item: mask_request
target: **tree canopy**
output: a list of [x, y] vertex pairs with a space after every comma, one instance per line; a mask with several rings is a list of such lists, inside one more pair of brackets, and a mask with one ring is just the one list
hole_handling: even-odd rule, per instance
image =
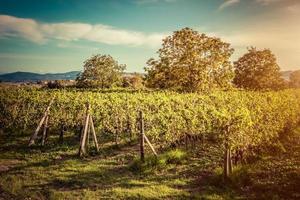
[[234, 84], [238, 87], [254, 90], [275, 89], [281, 89], [284, 85], [284, 81], [281, 77], [279, 64], [278, 66], [275, 55], [268, 49], [258, 50], [253, 47], [249, 48], [247, 53], [240, 58], [234, 63], [235, 73]]
[[173, 32], [173, 36], [169, 36], [163, 40], [162, 48], [158, 49], [159, 59], [150, 59], [147, 63], [148, 66], [145, 69], [147, 73], [146, 77], [147, 87], [166, 89], [171, 89], [179, 91], [193, 92], [198, 91], [204, 91], [213, 88], [222, 88], [230, 86], [233, 75], [232, 65], [229, 59], [234, 51], [229, 44], [222, 41], [218, 38], [210, 37], [188, 28]]
[[99, 55], [95, 55], [88, 59], [84, 62], [84, 70], [77, 78], [77, 86], [80, 87], [91, 87], [110, 88], [114, 86], [118, 85], [122, 83], [122, 74], [126, 67], [126, 65], [119, 65], [117, 61], [113, 59], [114, 58], [109, 55], [105, 55], [97, 54]]

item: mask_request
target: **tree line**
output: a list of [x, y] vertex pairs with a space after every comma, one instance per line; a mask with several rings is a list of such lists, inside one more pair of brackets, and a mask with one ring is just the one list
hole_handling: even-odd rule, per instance
[[247, 52], [236, 61], [232, 63], [230, 59], [234, 51], [230, 44], [223, 41], [220, 38], [207, 36], [189, 28], [184, 28], [163, 39], [162, 47], [158, 51], [158, 59], [153, 58], [149, 59], [145, 68], [146, 73], [144, 76], [136, 73], [130, 76], [122, 76], [127, 65], [119, 64], [111, 55], [95, 55], [88, 59], [84, 62], [83, 71], [76, 79], [76, 86], [84, 88], [111, 88], [116, 86], [129, 87], [140, 89], [144, 87], [158, 89], [165, 89], [183, 92], [201, 92], [208, 91], [212, 89], [220, 89], [227, 90], [235, 87], [250, 90], [278, 90], [290, 87], [300, 87], [300, 71], [293, 72], [290, 77], [290, 82], [285, 81], [281, 76], [280, 69], [275, 56], [270, 49], [264, 49], [260, 50], [254, 47], [250, 47]]

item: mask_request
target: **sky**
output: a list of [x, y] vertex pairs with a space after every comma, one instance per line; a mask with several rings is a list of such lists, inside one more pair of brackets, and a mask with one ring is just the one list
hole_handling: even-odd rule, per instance
[[121, 64], [127, 64], [127, 72], [143, 72], [147, 60], [152, 57], [157, 57], [157, 50], [161, 47], [162, 39], [172, 34], [172, 32], [187, 27], [191, 28], [212, 37], [219, 37], [224, 41], [230, 43], [235, 50], [231, 60], [235, 61], [247, 51], [247, 47], [255, 46], [259, 49], [268, 48], [275, 54], [282, 70], [291, 70], [300, 69], [300, 0], [41, 0], [0, 0], [0, 73], [23, 71], [42, 73], [52, 73], [82, 70], [84, 61], [95, 54], [109, 54]]

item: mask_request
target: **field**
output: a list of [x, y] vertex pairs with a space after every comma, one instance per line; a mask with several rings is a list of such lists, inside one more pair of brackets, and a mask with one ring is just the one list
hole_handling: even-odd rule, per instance
[[[207, 94], [180, 94], [169, 92], [131, 91], [108, 91], [55, 90], [2, 88], [0, 100], [1, 115], [0, 122], [1, 129], [0, 166], [1, 179], [0, 184], [1, 190], [0, 198], [5, 199], [176, 199], [296, 199], [300, 197], [297, 187], [300, 183], [299, 161], [300, 157], [300, 131], [299, 127], [300, 111], [300, 90], [288, 90], [276, 92], [218, 91]], [[87, 101], [91, 106], [90, 113], [93, 117], [100, 149], [97, 154], [91, 140], [88, 156], [78, 157], [80, 135], [86, 111]], [[48, 138], [44, 146], [40, 146], [40, 133], [35, 144], [29, 147], [28, 142], [52, 97], [55, 101], [50, 108]], [[145, 162], [140, 162], [139, 125], [139, 111], [144, 113], [145, 133], [158, 153], [158, 157], [153, 156], [149, 146], [145, 145]], [[224, 179], [223, 172], [224, 153], [228, 150], [232, 153], [233, 170], [228, 179]], [[59, 137], [63, 131], [63, 139]]]

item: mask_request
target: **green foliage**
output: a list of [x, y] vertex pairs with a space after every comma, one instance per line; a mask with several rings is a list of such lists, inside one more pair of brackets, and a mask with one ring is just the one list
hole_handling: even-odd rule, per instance
[[110, 88], [114, 86], [120, 85], [121, 83], [122, 74], [126, 67], [125, 65], [119, 65], [117, 61], [116, 61], [109, 55], [103, 55], [97, 54], [99, 55], [95, 55], [88, 59], [84, 62], [84, 71], [78, 76], [77, 81], [77, 86], [86, 88], [90, 87], [97, 88], [97, 87], [104, 88]]
[[234, 84], [238, 87], [254, 90], [262, 90], [269, 89], [273, 90], [282, 89], [285, 85], [284, 81], [281, 77], [279, 65], [277, 63], [275, 55], [268, 49], [260, 50], [256, 50], [258, 49], [252, 47], [248, 49], [248, 52], [240, 58], [234, 63], [235, 73]]
[[158, 50], [159, 60], [151, 59], [148, 61], [146, 70], [148, 73], [146, 77], [147, 82], [147, 86], [154, 88], [169, 89], [188, 92], [203, 91], [213, 88], [228, 88], [233, 77], [232, 67], [229, 59], [233, 52], [233, 50], [228, 43], [223, 42], [219, 38], [209, 37], [204, 34], [201, 34], [189, 28], [185, 28], [174, 32], [173, 35], [168, 37], [163, 40], [162, 48]]

